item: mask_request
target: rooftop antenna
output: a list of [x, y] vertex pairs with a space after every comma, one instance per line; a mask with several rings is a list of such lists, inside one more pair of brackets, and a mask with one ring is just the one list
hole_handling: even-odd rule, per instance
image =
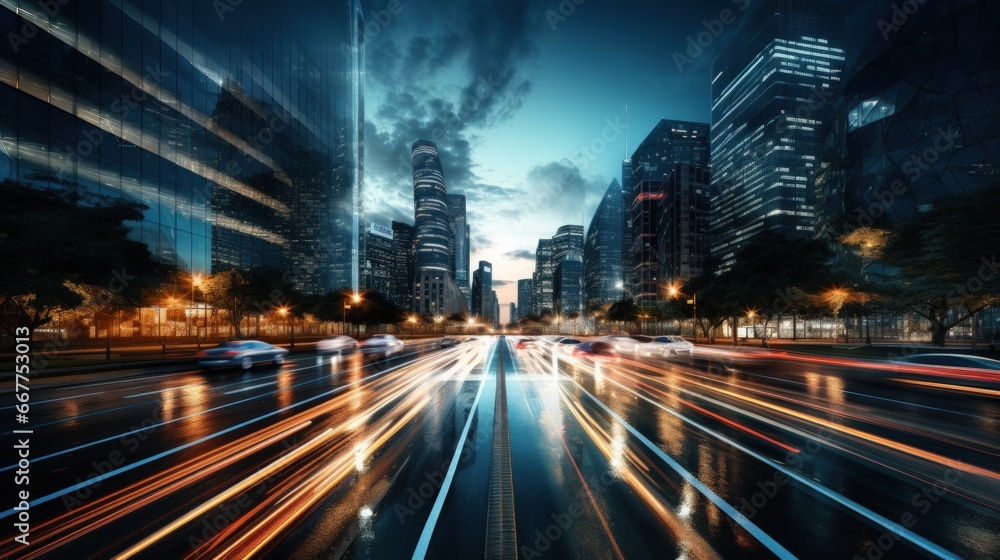
[[628, 106], [626, 103], [625, 110], [625, 154], [624, 159], [627, 160], [629, 159], [628, 150]]

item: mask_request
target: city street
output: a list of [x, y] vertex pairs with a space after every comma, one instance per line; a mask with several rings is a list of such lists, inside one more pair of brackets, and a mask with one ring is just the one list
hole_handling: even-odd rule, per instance
[[[500, 550], [520, 558], [872, 558], [1000, 558], [1000, 382], [836, 358], [699, 345], [691, 358], [633, 357], [588, 362], [543, 343], [515, 350], [516, 337], [481, 337], [440, 349], [436, 339], [410, 341], [398, 356], [291, 354], [283, 365], [258, 365], [252, 371], [154, 368], [31, 379], [30, 547], [4, 539], [2, 558], [479, 558]], [[6, 477], [18, 468], [10, 451], [0, 465]], [[11, 507], [0, 514], [9, 533], [16, 512]], [[9, 419], [2, 432], [10, 441], [16, 428]], [[10, 396], [12, 383], [3, 383], [0, 392]]]

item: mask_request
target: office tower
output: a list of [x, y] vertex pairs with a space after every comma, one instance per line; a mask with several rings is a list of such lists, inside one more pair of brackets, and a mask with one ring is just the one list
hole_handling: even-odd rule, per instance
[[554, 311], [553, 294], [553, 287], [555, 268], [553, 260], [553, 239], [540, 239], [536, 251], [536, 267], [533, 275], [534, 299], [533, 303], [535, 315], [541, 315], [546, 312], [550, 313]]
[[396, 247], [393, 235], [393, 229], [368, 221], [366, 229], [366, 258], [364, 270], [365, 289], [369, 291], [376, 291], [391, 300], [393, 294], [394, 252]]
[[670, 172], [678, 163], [708, 168], [709, 146], [709, 124], [662, 119], [653, 130], [640, 144], [632, 155], [632, 195], [628, 212], [631, 216], [632, 254], [631, 288], [637, 304], [642, 307], [653, 306], [665, 299], [662, 283], [660, 256], [657, 228], [665, 195], [662, 190], [663, 183]]
[[583, 263], [578, 255], [567, 255], [557, 264], [553, 290], [554, 294], [556, 312], [565, 315], [575, 313], [580, 314], [583, 310], [582, 290], [583, 268]]
[[711, 255], [710, 221], [711, 202], [714, 192], [711, 182], [711, 172], [701, 167], [686, 165], [676, 165], [671, 172], [661, 188], [664, 195], [658, 228], [658, 247], [660, 251], [661, 275], [665, 282], [676, 286], [703, 273], [705, 260]]
[[840, 103], [824, 134], [826, 151], [816, 180], [818, 219], [823, 237], [835, 239], [846, 232], [843, 220], [852, 228], [871, 225], [885, 226], [916, 217], [921, 210], [995, 182], [1000, 171], [1000, 113], [993, 108], [1000, 91], [995, 69], [1000, 67], [1000, 32], [994, 22], [1000, 21], [1000, 3], [949, 0], [923, 6], [898, 29], [873, 30], [872, 42], [861, 53], [845, 85]]
[[[309, 10], [291, 10], [275, 0], [246, 0], [225, 16], [225, 25], [211, 2], [180, 0], [171, 2], [102, 2], [93, 6], [59, 3], [58, 14], [48, 17], [45, 3], [0, 3], [0, 21], [5, 30], [32, 29], [31, 38], [1, 51], [0, 55], [0, 178], [28, 182], [39, 188], [78, 189], [87, 196], [119, 198], [148, 205], [143, 221], [132, 224], [132, 238], [147, 244], [153, 256], [194, 274], [264, 264], [289, 272], [301, 290], [318, 294], [343, 286], [358, 288], [358, 204], [362, 179], [363, 87], [363, 21], [357, 1], [317, 6]], [[330, 50], [331, 41], [344, 47]]]
[[454, 279], [454, 271], [452, 221], [442, 169], [437, 147], [432, 141], [418, 140], [412, 145], [411, 160], [413, 172], [415, 230], [415, 277], [413, 297], [415, 312], [426, 315], [451, 315], [468, 309]]
[[723, 269], [733, 264], [737, 250], [757, 233], [768, 231], [800, 239], [814, 235], [813, 181], [821, 145], [820, 132], [830, 113], [830, 103], [838, 96], [844, 68], [844, 10], [842, 0], [762, 0], [743, 17], [743, 21], [713, 63], [712, 104], [712, 179], [719, 193], [713, 204], [712, 231], [712, 253], [720, 258]]
[[583, 257], [585, 306], [616, 301], [621, 298], [622, 290], [622, 236], [624, 220], [622, 188], [617, 179], [613, 179], [602, 199], [588, 227], [585, 240]]
[[469, 290], [470, 282], [470, 226], [468, 222], [466, 210], [466, 196], [461, 194], [448, 194], [447, 198], [454, 237], [454, 260], [453, 267], [455, 272], [454, 279], [464, 294]]
[[405, 310], [412, 310], [413, 299], [414, 271], [415, 267], [414, 256], [414, 228], [409, 224], [393, 221], [392, 226], [393, 241], [394, 245], [392, 267], [392, 283], [390, 293], [390, 300], [399, 308]]
[[519, 314], [517, 305], [513, 302], [509, 302], [509, 316], [508, 323], [513, 324], [519, 322]]
[[494, 309], [492, 279], [492, 264], [486, 261], [479, 261], [477, 270], [473, 271], [472, 300], [471, 308], [472, 314], [480, 318], [485, 321], [494, 317]]
[[533, 296], [534, 296], [533, 283], [533, 279], [519, 279], [518, 284], [517, 304], [519, 311], [519, 318], [525, 317], [534, 313]]
[[634, 287], [632, 283], [632, 271], [634, 263], [633, 254], [633, 239], [631, 225], [632, 218], [631, 213], [633, 181], [633, 172], [631, 159], [626, 158], [622, 164], [621, 186], [622, 208], [622, 220], [621, 279], [616, 284], [620, 283], [621, 298], [628, 294], [634, 294]]
[[556, 234], [552, 238], [552, 258], [556, 264], [565, 258], [570, 256], [582, 259], [584, 243], [584, 234], [582, 225], [566, 225], [558, 227]]
[[492, 315], [490, 318], [494, 327], [496, 328], [500, 328], [500, 307], [498, 297], [495, 290], [492, 290]]

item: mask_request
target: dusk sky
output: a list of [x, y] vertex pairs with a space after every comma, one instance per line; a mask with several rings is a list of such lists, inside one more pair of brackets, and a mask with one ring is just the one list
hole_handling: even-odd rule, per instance
[[[700, 3], [587, 0], [576, 6], [573, 2], [510, 0], [369, 0], [362, 2], [367, 22], [365, 188], [366, 219], [388, 225], [390, 219], [413, 223], [412, 178], [408, 162], [411, 143], [420, 138], [432, 139], [439, 145], [448, 192], [466, 194], [472, 237], [472, 268], [480, 260], [490, 260], [505, 321], [508, 301], [516, 301], [516, 280], [531, 276], [537, 239], [550, 236], [562, 224], [587, 224], [610, 181], [620, 175], [621, 162], [626, 153], [625, 108], [628, 104], [628, 147], [631, 152], [661, 118], [710, 122], [711, 60], [740, 22], [750, 0], [706, 0]], [[878, 33], [877, 20], [890, 17], [890, 1], [859, 2], [848, 1], [848, 64], [857, 56], [860, 45]], [[688, 39], [707, 29], [703, 20], [718, 20], [727, 8], [736, 20], [722, 27], [722, 34], [680, 70], [672, 54], [687, 55]]]

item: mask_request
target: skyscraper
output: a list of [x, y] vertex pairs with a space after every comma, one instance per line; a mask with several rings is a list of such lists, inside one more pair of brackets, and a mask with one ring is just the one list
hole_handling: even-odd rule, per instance
[[707, 168], [709, 163], [709, 124], [662, 119], [653, 130], [640, 144], [632, 156], [632, 196], [628, 212], [631, 216], [632, 256], [631, 286], [638, 306], [651, 306], [664, 299], [657, 228], [665, 195], [662, 189], [663, 182], [675, 165], [684, 164]]
[[552, 255], [553, 261], [557, 264], [566, 257], [574, 257], [582, 259], [584, 243], [584, 234], [582, 225], [566, 225], [558, 227], [556, 234], [552, 238]]
[[454, 279], [454, 273], [452, 221], [442, 169], [437, 147], [432, 141], [418, 140], [412, 145], [411, 160], [413, 171], [415, 229], [415, 277], [413, 297], [413, 310], [424, 315], [451, 315], [468, 309]]
[[364, 285], [366, 290], [376, 291], [388, 298], [392, 298], [393, 285], [394, 259], [395, 244], [392, 229], [369, 221], [366, 228], [366, 258], [364, 270]]
[[705, 260], [711, 255], [710, 220], [711, 201], [714, 194], [710, 171], [701, 167], [682, 165], [675, 166], [668, 176], [662, 187], [664, 198], [657, 228], [658, 234], [658, 248], [660, 252], [661, 276], [667, 283], [679, 284], [703, 273]]
[[518, 282], [518, 287], [517, 304], [521, 318], [534, 313], [533, 296], [534, 296], [533, 283], [533, 279], [520, 279]]
[[455, 280], [463, 294], [467, 295], [470, 289], [470, 226], [468, 222], [466, 210], [466, 196], [461, 194], [448, 194], [447, 196], [454, 237], [454, 262]]
[[617, 179], [613, 179], [602, 199], [591, 221], [586, 233], [583, 256], [585, 305], [590, 304], [598, 305], [620, 299], [622, 290], [619, 284], [622, 280], [622, 236], [624, 223], [622, 201], [622, 188]]
[[414, 226], [400, 222], [392, 221], [392, 230], [394, 247], [393, 251], [392, 280], [390, 295], [392, 302], [402, 310], [412, 310], [415, 262], [414, 261]]
[[556, 312], [562, 314], [581, 313], [583, 309], [582, 291], [583, 264], [581, 258], [576, 255], [568, 255], [557, 263], [553, 292]]
[[814, 232], [813, 181], [820, 149], [820, 131], [830, 112], [830, 101], [836, 97], [844, 69], [844, 9], [842, 0], [762, 0], [744, 16], [741, 24], [713, 63], [712, 103], [712, 179], [719, 193], [713, 205], [712, 230], [712, 253], [720, 258], [723, 268], [731, 266], [737, 250], [758, 232], [771, 231], [793, 238], [810, 237]]
[[513, 302], [509, 302], [509, 316], [508, 323], [512, 324], [516, 323], [519, 319], [518, 306]]
[[536, 251], [536, 265], [533, 277], [534, 299], [533, 297], [534, 314], [539, 315], [548, 312], [554, 312], [553, 293], [553, 287], [555, 268], [555, 264], [553, 260], [553, 239], [540, 239]]
[[0, 18], [4, 29], [32, 29], [32, 38], [0, 54], [0, 178], [29, 182], [40, 188], [78, 188], [87, 193], [145, 203], [149, 208], [130, 233], [158, 258], [194, 274], [266, 264], [291, 273], [300, 290], [317, 294], [341, 287], [359, 288], [359, 223], [362, 170], [364, 21], [357, 1], [322, 4], [307, 10], [291, 10], [275, 0], [247, 0], [221, 17], [212, 3], [190, 0], [168, 2], [108, 2], [59, 10], [57, 16], [47, 17], [47, 4], [16, 7], [16, 3], [0, 2]]
[[484, 321], [495, 319], [494, 306], [492, 276], [492, 264], [486, 261], [479, 261], [478, 268], [473, 272], [472, 301], [471, 309], [473, 315], [480, 317]]

